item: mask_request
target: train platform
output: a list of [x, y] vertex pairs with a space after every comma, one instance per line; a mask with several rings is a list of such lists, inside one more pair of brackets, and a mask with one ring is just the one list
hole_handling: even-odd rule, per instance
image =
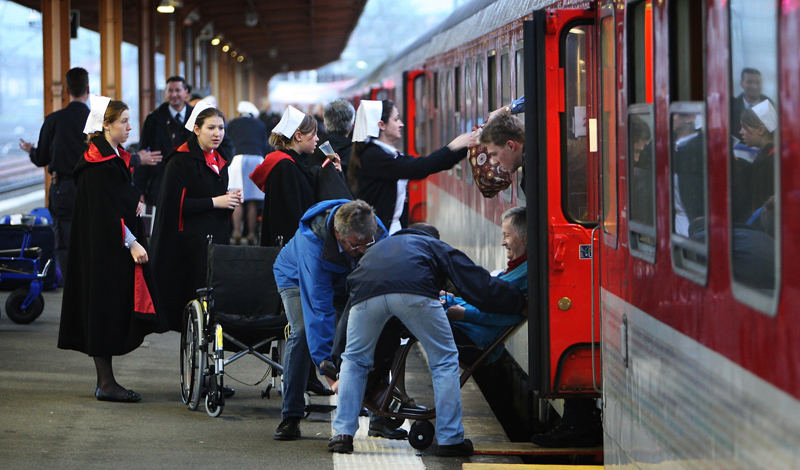
[[[236, 388], [236, 395], [227, 401], [221, 417], [210, 418], [201, 407], [193, 413], [181, 401], [179, 389], [179, 336], [176, 332], [148, 336], [142, 346], [130, 354], [113, 359], [117, 381], [143, 395], [140, 404], [121, 404], [96, 401], [93, 395], [95, 372], [92, 360], [84, 354], [57, 349], [62, 290], [44, 292], [45, 306], [43, 314], [29, 325], [14, 324], [5, 314], [5, 300], [10, 292], [0, 292], [0, 355], [5, 358], [0, 369], [0, 420], [3, 437], [0, 449], [0, 467], [11, 469], [33, 468], [52, 469], [142, 469], [202, 468], [261, 469], [265, 467], [291, 469], [460, 469], [464, 463], [507, 464], [520, 463], [519, 457], [508, 455], [476, 455], [470, 458], [445, 458], [435, 456], [436, 444], [420, 454], [406, 442], [366, 437], [367, 418], [363, 418], [353, 455], [330, 454], [325, 446], [332, 434], [330, 414], [313, 413], [301, 423], [302, 439], [283, 443], [273, 439], [273, 433], [280, 421], [281, 397], [273, 391], [269, 400], [260, 396], [267, 382], [254, 386], [266, 373], [264, 364], [248, 357], [226, 367], [226, 385]], [[462, 389], [465, 433], [480, 448], [509, 441], [473, 380]], [[408, 389], [420, 404], [433, 406], [432, 388], [423, 350], [418, 349], [408, 361]], [[26, 212], [41, 205], [42, 195], [27, 191], [14, 207], [0, 200], [1, 213]], [[312, 397], [313, 404], [335, 404], [335, 397]]]

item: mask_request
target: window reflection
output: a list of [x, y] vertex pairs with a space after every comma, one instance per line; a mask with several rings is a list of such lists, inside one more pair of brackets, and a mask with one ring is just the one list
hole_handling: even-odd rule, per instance
[[673, 230], [676, 234], [705, 243], [706, 237], [705, 229], [701, 230], [705, 222], [706, 213], [704, 188], [705, 176], [704, 162], [705, 158], [705, 136], [702, 126], [702, 114], [689, 112], [674, 112], [671, 116], [671, 157], [673, 212]]
[[595, 222], [598, 214], [590, 213], [588, 198], [587, 164], [588, 152], [586, 113], [587, 109], [586, 86], [586, 53], [587, 37], [590, 33], [590, 26], [577, 26], [571, 28], [565, 39], [563, 49], [565, 56], [565, 71], [564, 75], [566, 126], [564, 138], [566, 145], [565, 165], [566, 171], [566, 212], [575, 221]]
[[765, 312], [773, 310], [769, 301], [774, 299], [777, 272], [776, 237], [778, 232], [779, 208], [777, 185], [779, 172], [776, 151], [779, 127], [778, 110], [779, 104], [774, 98], [778, 97], [777, 36], [777, 3], [757, 0], [730, 0], [731, 97], [729, 122], [731, 137], [731, 218], [732, 275], [736, 282], [756, 290], [757, 295], [744, 295], [736, 291], [737, 297]]

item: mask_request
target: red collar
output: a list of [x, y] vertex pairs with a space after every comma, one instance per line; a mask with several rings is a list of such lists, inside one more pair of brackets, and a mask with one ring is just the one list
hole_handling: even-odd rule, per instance
[[266, 192], [265, 190], [268, 177], [270, 173], [277, 163], [283, 160], [288, 159], [293, 160], [293, 158], [287, 153], [280, 151], [276, 151], [267, 155], [262, 163], [257, 166], [253, 172], [249, 176], [253, 182], [262, 192]]
[[514, 259], [509, 261], [507, 267], [506, 272], [512, 271], [514, 269], [518, 267], [527, 260], [527, 253], [524, 254]]
[[119, 156], [125, 163], [126, 167], [130, 167], [131, 154], [127, 152], [121, 147], [117, 148], [119, 155], [115, 153], [111, 153], [108, 155], [103, 155], [94, 143], [92, 143], [84, 154], [86, 161], [90, 163], [97, 163], [109, 160]]
[[[224, 168], [227, 162], [218, 152], [212, 149], [212, 153], [207, 153], [198, 145], [200, 149], [204, 156], [205, 161], [208, 167], [210, 168], [218, 174], [219, 174], [222, 168]], [[177, 148], [177, 151], [182, 152], [190, 153], [190, 148], [187, 141]]]

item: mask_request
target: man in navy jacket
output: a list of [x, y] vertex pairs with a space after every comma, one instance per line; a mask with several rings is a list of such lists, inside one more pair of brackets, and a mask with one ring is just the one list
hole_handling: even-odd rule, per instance
[[342, 453], [351, 453], [368, 374], [372, 367], [375, 348], [384, 326], [395, 315], [421, 343], [427, 354], [432, 376], [437, 414], [436, 433], [439, 444], [439, 454], [447, 456], [472, 455], [472, 443], [464, 437], [461, 408], [458, 355], [446, 314], [439, 300], [439, 293], [448, 278], [468, 301], [486, 313], [517, 314], [524, 310], [526, 300], [518, 288], [490, 275], [486, 270], [474, 264], [466, 255], [423, 231], [405, 228], [382, 241], [364, 255], [346, 283], [350, 292], [347, 344], [343, 355], [339, 385], [339, 407], [333, 426], [335, 434], [328, 445], [330, 451]]

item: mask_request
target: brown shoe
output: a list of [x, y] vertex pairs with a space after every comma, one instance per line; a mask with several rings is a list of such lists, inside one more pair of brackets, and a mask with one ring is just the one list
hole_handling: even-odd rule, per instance
[[354, 448], [353, 445], [353, 436], [347, 435], [337, 435], [329, 440], [328, 444], [328, 448], [329, 452], [341, 453], [345, 453], [349, 454], [353, 453]]

